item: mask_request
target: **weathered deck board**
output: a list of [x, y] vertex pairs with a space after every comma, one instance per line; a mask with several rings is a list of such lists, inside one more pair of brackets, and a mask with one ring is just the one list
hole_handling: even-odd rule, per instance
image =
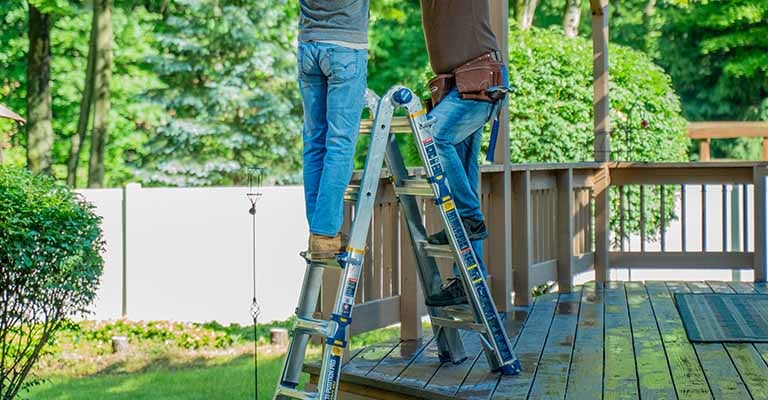
[[558, 305], [536, 373], [529, 397], [540, 399], [564, 399], [566, 394], [567, 382], [575, 340], [581, 295], [580, 290], [573, 293], [560, 294]]
[[[351, 398], [404, 399], [593, 399], [598, 398], [663, 399], [768, 399], [768, 344], [735, 343], [726, 345], [714, 343], [692, 344], [688, 342], [672, 294], [688, 292], [702, 293], [767, 292], [765, 284], [709, 282], [674, 283], [648, 282], [608, 283], [604, 289], [591, 282], [571, 294], [552, 294], [539, 297], [534, 305], [506, 315], [508, 332], [523, 367], [521, 375], [503, 377], [489, 371], [488, 362], [477, 341], [478, 333], [463, 333], [470, 359], [459, 365], [441, 363], [437, 357], [435, 341], [428, 337], [423, 340], [376, 344], [359, 352], [343, 367], [341, 390], [353, 394]], [[316, 378], [318, 365], [307, 365], [307, 370]]]
[[[728, 343], [724, 345], [732, 361], [743, 380], [753, 399], [758, 400], [768, 399], [768, 365], [765, 361], [757, 346], [747, 343]], [[710, 282], [710, 286], [718, 293], [755, 293], [755, 288], [751, 285], [745, 285], [740, 282], [720, 283]]]
[[474, 363], [473, 362], [482, 351], [481, 339], [479, 334], [472, 332], [473, 333], [464, 334], [463, 338], [465, 349], [468, 359], [459, 364], [455, 364], [448, 362], [442, 364], [430, 380], [425, 388], [430, 391], [447, 395], [454, 395], [464, 381]]
[[681, 319], [666, 285], [662, 282], [647, 282], [646, 286], [656, 317], [677, 393], [680, 399], [710, 399], [712, 395], [704, 374], [692, 345], [688, 340]]
[[346, 364], [341, 368], [345, 372], [360, 375], [365, 375], [379, 364], [379, 362], [387, 356], [400, 342], [383, 342], [367, 347], [360, 352]]
[[632, 336], [635, 349], [635, 360], [637, 368], [639, 390], [642, 398], [669, 399], [676, 399], [676, 395], [665, 352], [654, 314], [647, 292], [641, 283], [626, 283], [627, 300], [632, 322]]
[[593, 282], [589, 282], [583, 286], [576, 340], [573, 353], [568, 381], [566, 399], [591, 400], [595, 398], [595, 393], [602, 393], [603, 387], [603, 324], [604, 313], [603, 300], [603, 287]]
[[638, 393], [636, 369], [628, 304], [624, 283], [620, 282], [609, 282], [605, 289], [605, 373], [603, 393], [605, 399], [638, 399]]
[[403, 341], [396, 347], [372, 370], [366, 375], [370, 378], [388, 382], [393, 382], [400, 374], [403, 370], [409, 366], [412, 360], [432, 342], [433, 338], [432, 330], [430, 329], [424, 331], [424, 337], [418, 340]]
[[521, 332], [520, 337], [514, 349], [522, 365], [522, 372], [515, 376], [502, 376], [493, 395], [492, 399], [518, 399], [527, 397], [532, 383], [549, 330], [557, 304], [558, 297], [555, 293], [537, 297], [532, 313]]
[[394, 382], [395, 384], [423, 388], [442, 364], [438, 358], [437, 341], [433, 340], [401, 373]]
[[[489, 399], [495, 390], [499, 380], [499, 374], [490, 371], [487, 357], [481, 352], [476, 359], [470, 372], [456, 395], [461, 398], [474, 400], [479, 399]], [[519, 307], [519, 309], [506, 314], [505, 326], [511, 342], [514, 346], [519, 338], [519, 334], [530, 313], [530, 307]]]
[[[733, 363], [731, 362], [730, 357], [723, 344], [717, 343], [694, 343], [694, 348], [698, 356], [708, 381], [713, 394], [715, 398], [728, 399], [746, 399], [750, 398], [747, 388]], [[712, 293], [711, 289], [705, 282], [694, 282], [686, 285], [682, 284], [668, 284], [669, 289], [674, 293]]]

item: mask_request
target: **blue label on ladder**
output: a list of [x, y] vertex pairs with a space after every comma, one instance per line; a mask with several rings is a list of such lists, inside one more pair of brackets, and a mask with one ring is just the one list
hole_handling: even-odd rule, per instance
[[472, 288], [478, 298], [480, 310], [486, 320], [489, 330], [489, 335], [492, 339], [499, 357], [503, 364], [507, 364], [517, 361], [509, 345], [505, 330], [499, 318], [494, 304], [486, 285], [470, 242], [463, 228], [462, 222], [454, 203], [452, 195], [444, 176], [444, 171], [433, 138], [429, 137], [422, 141], [430, 170], [428, 182], [437, 186], [435, 202], [441, 209], [446, 217], [450, 229], [453, 233]]
[[331, 349], [331, 356], [329, 361], [328, 359], [328, 372], [325, 384], [325, 391], [321, 395], [323, 400], [334, 400], [336, 396], [337, 387], [339, 379], [339, 375], [341, 367], [341, 360], [343, 352], [342, 348], [333, 346]]

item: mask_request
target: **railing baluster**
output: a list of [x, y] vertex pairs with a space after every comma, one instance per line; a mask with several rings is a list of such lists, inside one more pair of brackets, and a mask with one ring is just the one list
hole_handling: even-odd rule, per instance
[[665, 186], [660, 184], [660, 238], [661, 252], [666, 252], [666, 215], [665, 192]]
[[626, 251], [625, 239], [626, 235], [625, 224], [625, 186], [621, 185], [619, 188], [619, 194], [620, 194], [619, 198], [620, 220], [620, 248], [622, 252]]
[[701, 208], [702, 224], [702, 229], [701, 233], [702, 237], [702, 250], [703, 252], [707, 251], [707, 189], [706, 185], [701, 185], [701, 196], [702, 204]]
[[641, 185], [640, 188], [640, 236], [641, 244], [640, 242], [641, 253], [644, 253], [646, 249], [646, 229], [645, 206], [645, 185]]
[[744, 252], [748, 252], [749, 246], [749, 223], [748, 212], [749, 208], [748, 193], [748, 184], [743, 184], [742, 190], [743, 196], [742, 205], [742, 212], [743, 226], [742, 225], [743, 248], [742, 246]]
[[681, 247], [681, 251], [686, 253], [687, 249], [687, 240], [686, 207], [686, 185], [681, 183]]
[[728, 205], [727, 190], [727, 185], [723, 184], [722, 187], [722, 251], [724, 252], [728, 251], [728, 210], [727, 203]]

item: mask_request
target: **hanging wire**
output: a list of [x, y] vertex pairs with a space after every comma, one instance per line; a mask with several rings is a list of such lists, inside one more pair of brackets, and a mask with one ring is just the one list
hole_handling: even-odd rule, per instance
[[264, 176], [264, 171], [259, 168], [248, 171], [248, 183], [249, 189], [246, 195], [251, 205], [249, 213], [252, 217], [252, 267], [253, 289], [253, 296], [250, 308], [250, 313], [253, 319], [254, 339], [254, 366], [255, 398], [258, 399], [258, 318], [261, 313], [261, 307], [258, 301], [257, 274], [256, 259], [256, 205], [262, 197], [262, 187]]

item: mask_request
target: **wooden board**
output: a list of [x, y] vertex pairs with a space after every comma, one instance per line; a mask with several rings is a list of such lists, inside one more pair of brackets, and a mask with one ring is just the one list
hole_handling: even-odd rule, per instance
[[593, 400], [596, 393], [603, 393], [603, 358], [604, 354], [603, 327], [604, 310], [603, 301], [603, 287], [591, 281], [583, 286], [581, 304], [575, 345], [569, 374], [567, 390], [567, 399], [586, 400]]
[[399, 342], [383, 342], [366, 347], [346, 364], [342, 368], [343, 373], [365, 376], [367, 374], [381, 362], [393, 349], [399, 345]]
[[[768, 365], [757, 346], [747, 343], [726, 343], [725, 347], [732, 363], [738, 371], [742, 379], [749, 391], [753, 399], [768, 399]], [[722, 293], [754, 293], [754, 286], [737, 282], [728, 283], [722, 282], [708, 282], [715, 292]]]
[[[764, 289], [764, 285], [724, 282], [663, 283], [613, 282], [602, 289], [595, 283], [584, 284], [580, 293], [543, 295], [533, 305], [508, 314], [506, 323], [514, 347], [522, 363], [523, 371], [519, 376], [503, 376], [489, 371], [488, 362], [477, 341], [477, 333], [464, 333], [470, 359], [459, 365], [439, 362], [436, 352], [436, 345], [430, 336], [422, 340], [376, 344], [355, 354], [343, 370], [341, 389], [353, 399], [596, 399], [628, 398], [633, 399], [768, 399], [768, 344], [692, 344], [687, 341], [672, 293], [751, 292]], [[320, 368], [307, 365], [305, 370], [316, 376]]]
[[541, 398], [564, 399], [566, 392], [573, 348], [575, 341], [581, 295], [581, 290], [570, 293], [560, 294], [558, 305], [536, 373], [529, 397], [537, 399]]
[[607, 282], [605, 290], [605, 339], [605, 372], [603, 393], [605, 399], [638, 399], [638, 394], [637, 376], [635, 363], [628, 303], [623, 282]]
[[669, 364], [670, 371], [673, 377], [677, 394], [682, 399], [710, 399], [712, 396], [704, 374], [692, 345], [688, 340], [681, 320], [666, 285], [662, 282], [646, 282], [646, 288], [654, 310]]
[[423, 338], [416, 340], [408, 340], [402, 341], [372, 370], [366, 375], [370, 378], [380, 380], [386, 382], [393, 382], [410, 364], [416, 357], [422, 351], [433, 341], [432, 329], [426, 331]]
[[[719, 343], [695, 343], [694, 348], [707, 378], [713, 395], [719, 399], [749, 399], [749, 393], [740, 375], [731, 361], [727, 351], [723, 345]], [[687, 284], [668, 284], [667, 286], [672, 293], [712, 293], [711, 289], [705, 282], [694, 282]]]
[[502, 376], [492, 399], [521, 399], [527, 396], [535, 375], [538, 362], [547, 337], [557, 304], [558, 298], [556, 294], [547, 294], [537, 298], [533, 308], [532, 314], [521, 332], [520, 337], [514, 349], [522, 365], [522, 370], [520, 374], [513, 376]]
[[[474, 400], [479, 399], [489, 399], [495, 390], [499, 380], [500, 374], [491, 372], [487, 357], [481, 352], [477, 357], [471, 370], [461, 387], [457, 393], [457, 397]], [[506, 314], [505, 326], [511, 342], [514, 346], [520, 338], [519, 334], [527, 319], [531, 315], [529, 306], [522, 307], [512, 307], [511, 311]]]
[[462, 337], [468, 359], [459, 364], [455, 364], [448, 362], [442, 364], [430, 380], [425, 388], [430, 391], [446, 395], [452, 395], [456, 393], [467, 376], [475, 361], [482, 351], [481, 339], [479, 333], [463, 331]]
[[402, 385], [423, 388], [428, 382], [439, 368], [441, 363], [438, 357], [437, 341], [433, 340], [413, 361], [396, 379], [394, 383], [398, 385]]
[[651, 304], [644, 286], [639, 283], [627, 283], [626, 288], [629, 310], [632, 323], [632, 335], [635, 352], [635, 361], [637, 366], [638, 384], [642, 398], [673, 399], [677, 398], [674, 388], [663, 345]]

